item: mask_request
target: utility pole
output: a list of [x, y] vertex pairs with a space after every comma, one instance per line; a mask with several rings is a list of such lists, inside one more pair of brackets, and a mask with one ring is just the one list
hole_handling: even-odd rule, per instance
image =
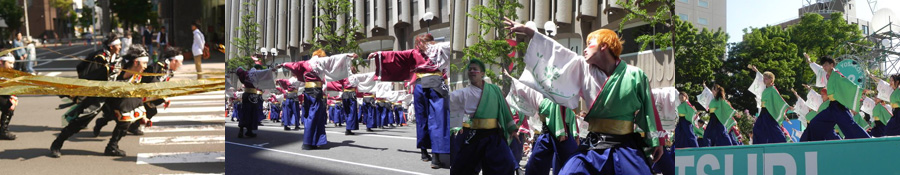
[[25, 22], [25, 32], [27, 37], [30, 37], [29, 23], [28, 20], [28, 11], [27, 1], [29, 0], [23, 0], [23, 7]]

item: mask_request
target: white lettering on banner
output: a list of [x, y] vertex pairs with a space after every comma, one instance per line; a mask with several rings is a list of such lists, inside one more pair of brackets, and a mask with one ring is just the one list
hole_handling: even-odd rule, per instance
[[764, 157], [764, 175], [770, 175], [774, 174], [774, 167], [779, 166], [784, 167], [785, 171], [785, 174], [797, 174], [796, 168], [796, 163], [794, 159], [790, 154], [784, 153], [765, 153], [763, 157]]
[[[775, 167], [783, 167], [785, 174], [798, 174], [798, 165], [802, 165], [806, 175], [818, 175], [818, 159], [817, 152], [805, 152], [803, 157], [804, 163], [800, 164], [794, 156], [788, 153], [763, 153], [763, 167], [758, 167], [758, 158], [759, 154], [746, 154], [747, 159], [747, 163], [746, 167], [748, 175], [757, 175], [759, 168], [762, 168], [764, 175], [771, 175], [775, 174]], [[693, 167], [698, 175], [707, 175], [706, 167], [710, 168], [709, 170], [715, 171], [720, 169], [724, 169], [724, 173], [715, 173], [730, 175], [735, 174], [736, 168], [734, 165], [734, 154], [727, 154], [721, 155], [725, 162], [720, 162], [719, 155], [713, 154], [704, 154], [695, 160], [695, 155], [683, 156], [675, 156], [675, 164], [678, 174], [687, 174], [688, 167]]]
[[681, 167], [683, 168], [678, 168], [678, 174], [682, 175], [686, 174], [686, 167], [694, 167], [694, 156], [676, 156], [675, 161], [675, 166], [677, 167]]
[[708, 164], [711, 168], [711, 170], [715, 170], [719, 169], [719, 164], [718, 160], [714, 155], [710, 154], [703, 154], [705, 155], [701, 156], [697, 163], [697, 174], [700, 175], [706, 175], [708, 174], [705, 172], [705, 168]]

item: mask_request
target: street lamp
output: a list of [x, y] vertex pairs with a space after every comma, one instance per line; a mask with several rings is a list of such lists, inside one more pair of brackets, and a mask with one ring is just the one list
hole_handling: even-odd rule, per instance
[[551, 21], [547, 21], [544, 25], [545, 32], [548, 36], [553, 37], [554, 37], [557, 32], [556, 33], [557, 26]]
[[427, 33], [430, 33], [430, 21], [434, 19], [434, 14], [431, 12], [426, 12], [423, 16], [423, 21], [424, 19], [426, 23]]

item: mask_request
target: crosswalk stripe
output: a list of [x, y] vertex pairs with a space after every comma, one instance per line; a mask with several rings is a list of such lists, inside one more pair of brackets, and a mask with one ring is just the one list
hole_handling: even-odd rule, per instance
[[215, 105], [224, 106], [224, 101], [220, 101], [216, 100], [218, 101], [171, 101], [170, 104], [170, 108], [178, 107], [183, 106], [210, 106]]
[[199, 115], [177, 116], [154, 116], [151, 120], [154, 122], [176, 121], [219, 121], [227, 119], [224, 114], [204, 115]]
[[223, 105], [219, 106], [207, 107], [174, 107], [170, 106], [169, 108], [165, 109], [158, 109], [158, 113], [161, 114], [172, 113], [176, 113], [197, 112], [225, 112], [225, 107], [223, 101]]
[[209, 95], [222, 95], [226, 92], [224, 91], [211, 91], [209, 92], [200, 93], [198, 94]]
[[159, 137], [140, 137], [140, 145], [174, 145], [197, 144], [219, 144], [224, 143], [225, 139], [225, 135], [208, 135], [204, 136], [181, 136]]
[[225, 162], [225, 151], [219, 151], [217, 152], [185, 152], [163, 153], [139, 153], [137, 156], [137, 160], [136, 164], [161, 164], [184, 163], [194, 163], [217, 162]]
[[224, 124], [208, 124], [204, 125], [183, 125], [161, 126], [156, 126], [144, 128], [143, 132], [147, 133], [160, 132], [176, 132], [199, 131], [215, 131], [224, 130], [225, 128]]
[[172, 101], [181, 100], [197, 100], [201, 99], [206, 100], [224, 100], [225, 98], [226, 97], [222, 94], [208, 94], [204, 95], [194, 95], [180, 96], [167, 98], [167, 99]]

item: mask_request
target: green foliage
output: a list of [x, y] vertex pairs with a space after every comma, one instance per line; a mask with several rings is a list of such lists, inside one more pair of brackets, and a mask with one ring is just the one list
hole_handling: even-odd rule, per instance
[[[656, 45], [660, 48], [665, 48], [671, 46], [675, 39], [671, 36], [675, 33], [675, 28], [676, 24], [674, 16], [674, 0], [643, 0], [639, 1], [629, 0], [619, 0], [615, 3], [619, 5], [627, 12], [625, 16], [619, 24], [619, 31], [621, 32], [627, 22], [637, 19], [638, 20], [650, 23], [650, 26], [662, 25], [671, 30], [668, 32], [658, 32], [637, 37], [634, 41], [642, 43], [640, 50], [645, 50], [646, 47], [652, 43]], [[657, 8], [652, 11], [648, 11], [648, 7], [654, 6], [655, 4]]]
[[[314, 39], [307, 42], [313, 43], [312, 50], [322, 49], [328, 54], [354, 53], [361, 55], [362, 51], [359, 46], [359, 42], [353, 33], [362, 27], [356, 19], [350, 17], [353, 5], [350, 1], [344, 0], [318, 0], [316, 8], [320, 11], [319, 15], [313, 17], [317, 24], [314, 30]], [[352, 63], [353, 66], [364, 65], [367, 63], [361, 59], [355, 59]], [[342, 18], [346, 22], [341, 26], [337, 26], [338, 18]], [[359, 57], [364, 59], [364, 56]]]
[[82, 10], [82, 12], [81, 17], [76, 20], [77, 24], [85, 28], [91, 27], [91, 26], [93, 23], [94, 10], [92, 9], [86, 8]]
[[[711, 31], [706, 28], [700, 29], [695, 28], [691, 23], [682, 21], [676, 19], [675, 56], [676, 60], [674, 65], [678, 68], [675, 71], [676, 80], [675, 86], [679, 91], [691, 94], [700, 94], [703, 89], [702, 82], [714, 79], [717, 69], [722, 66], [725, 53], [726, 43], [729, 36], [722, 30]], [[695, 95], [689, 95], [690, 101], [696, 101]]]
[[125, 23], [124, 27], [129, 28], [134, 25], [139, 24], [145, 24], [150, 18], [151, 5], [149, 1], [141, 0], [110, 0], [110, 9], [112, 13], [115, 13], [118, 18], [121, 22]]
[[716, 76], [716, 83], [722, 86], [730, 96], [729, 100], [735, 109], [740, 110], [749, 109], [753, 114], [757, 113], [755, 96], [747, 90], [755, 77], [756, 73], [746, 67], [749, 65], [755, 65], [760, 72], [770, 71], [776, 75], [775, 84], [782, 94], [786, 101], [791, 102], [796, 100], [789, 90], [796, 88], [797, 70], [809, 69], [804, 60], [797, 55], [797, 45], [790, 42], [791, 34], [783, 29], [779, 26], [768, 26], [761, 28], [754, 28], [744, 35], [743, 41], [732, 46], [729, 51], [728, 59], [722, 67], [722, 71]]
[[[21, 27], [23, 23], [24, 11], [22, 7], [16, 4], [16, 0], [0, 0], [0, 16], [6, 23], [9, 27], [8, 30], [16, 30]], [[9, 36], [2, 36], [2, 38], [9, 38]]]
[[527, 43], [518, 43], [516, 47], [509, 46], [508, 39], [515, 39], [514, 36], [508, 35], [509, 31], [505, 29], [503, 23], [504, 17], [514, 20], [519, 19], [515, 12], [517, 8], [525, 7], [514, 0], [488, 0], [487, 6], [481, 5], [475, 6], [467, 16], [472, 18], [478, 22], [480, 28], [479, 32], [471, 34], [467, 37], [477, 38], [478, 41], [474, 44], [463, 49], [464, 57], [462, 61], [450, 66], [452, 72], [462, 72], [467, 68], [466, 66], [471, 59], [478, 59], [482, 61], [486, 64], [485, 76], [490, 78], [492, 83], [504, 88], [504, 91], [508, 91], [508, 85], [512, 82], [503, 76], [502, 70], [494, 70], [490, 67], [498, 67], [506, 70], [511, 63], [515, 64], [514, 69], [509, 71], [510, 75], [518, 78], [525, 66], [523, 59], [508, 56], [511, 52], [516, 51], [521, 54], [526, 49]]
[[[245, 15], [241, 17], [242, 23], [235, 29], [241, 34], [231, 42], [238, 48], [231, 54], [236, 56], [231, 59], [227, 60], [226, 64], [227, 70], [233, 70], [239, 67], [250, 68], [254, 63], [251, 56], [255, 51], [257, 47], [257, 41], [259, 38], [259, 33], [258, 29], [259, 25], [256, 21], [256, 13], [252, 10], [240, 9], [245, 11]], [[247, 2], [243, 5], [249, 9], [255, 9], [256, 4]]]

